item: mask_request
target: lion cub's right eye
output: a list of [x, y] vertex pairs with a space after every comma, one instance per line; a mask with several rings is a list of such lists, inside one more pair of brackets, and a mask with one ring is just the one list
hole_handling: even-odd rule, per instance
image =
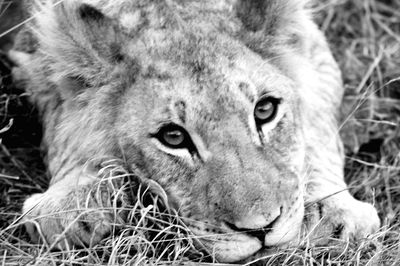
[[156, 133], [154, 137], [155, 137], [164, 145], [170, 148], [176, 149], [180, 149], [185, 148], [191, 151], [192, 150], [194, 149], [194, 145], [189, 135], [186, 130], [179, 126], [174, 124], [171, 124], [164, 126]]

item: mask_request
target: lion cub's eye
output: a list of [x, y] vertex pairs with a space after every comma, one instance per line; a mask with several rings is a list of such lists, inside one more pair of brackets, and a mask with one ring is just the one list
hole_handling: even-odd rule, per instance
[[175, 130], [171, 131], [167, 131], [163, 132], [163, 140], [171, 146], [178, 146], [182, 144], [184, 142], [185, 138], [184, 134], [182, 131], [178, 130]]
[[155, 136], [162, 144], [170, 148], [178, 149], [181, 148], [186, 148], [190, 150], [193, 148], [193, 143], [188, 133], [181, 127], [172, 123], [161, 128]]
[[276, 98], [270, 97], [267, 97], [260, 99], [256, 104], [254, 111], [254, 116], [257, 123], [258, 124], [262, 124], [267, 123], [273, 120], [277, 114], [278, 106], [280, 102], [280, 100]]

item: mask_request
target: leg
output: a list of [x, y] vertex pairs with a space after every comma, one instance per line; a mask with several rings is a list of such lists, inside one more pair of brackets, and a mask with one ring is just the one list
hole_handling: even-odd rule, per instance
[[340, 106], [344, 89], [342, 82], [340, 71], [321, 32], [315, 26], [314, 37], [311, 45], [310, 56], [312, 66], [303, 68], [300, 78], [302, 85], [303, 105], [307, 114], [303, 122], [305, 135], [307, 164], [305, 172], [306, 192], [305, 200], [306, 212], [304, 227], [305, 234], [310, 236], [311, 243], [322, 243], [317, 240], [326, 239], [330, 235], [343, 239], [360, 239], [377, 230], [380, 224], [377, 212], [371, 204], [358, 201], [351, 196], [344, 181], [344, 157], [342, 143], [339, 134], [338, 119]]
[[81, 170], [74, 170], [60, 181], [51, 185], [49, 189], [45, 192], [40, 194], [36, 194], [27, 199], [24, 204], [23, 211], [26, 215], [25, 218], [27, 230], [31, 237], [36, 242], [43, 238], [52, 247], [56, 247], [63, 249], [70, 245], [89, 246], [96, 244], [112, 231], [113, 225], [122, 223], [123, 217], [123, 212], [116, 207], [122, 207], [126, 205], [126, 196], [119, 191], [120, 186], [114, 181], [107, 179], [100, 179], [94, 175], [88, 174]]
[[310, 154], [314, 154], [308, 159], [313, 160], [307, 184], [305, 228], [306, 235], [310, 233], [310, 243], [323, 244], [327, 240], [327, 236], [348, 240], [354, 239], [358, 240], [374, 232], [379, 228], [380, 222], [376, 209], [370, 204], [359, 201], [352, 197], [349, 192], [343, 178], [343, 158], [341, 150], [341, 140], [337, 134], [333, 134], [329, 137], [335, 140], [327, 144], [319, 146], [318, 149], [310, 149]]

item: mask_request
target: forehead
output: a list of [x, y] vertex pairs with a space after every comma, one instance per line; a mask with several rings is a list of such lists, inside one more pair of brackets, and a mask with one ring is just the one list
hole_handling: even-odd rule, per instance
[[[188, 113], [198, 117], [206, 117], [210, 121], [217, 121], [233, 115], [247, 116], [253, 108], [255, 101], [264, 94], [290, 100], [292, 93], [289, 79], [282, 74], [273, 64], [252, 51], [228, 31], [223, 31], [215, 27], [205, 26], [199, 22], [194, 25], [188, 22], [183, 28], [177, 27], [150, 27], [142, 30], [140, 36], [134, 39], [128, 47], [128, 53], [139, 60], [142, 67], [142, 78], [146, 85], [147, 95], [153, 98], [150, 102], [155, 104], [157, 108], [149, 107], [157, 112], [161, 120], [166, 120], [174, 113], [181, 117], [188, 116]], [[186, 117], [191, 120], [197, 117]]]
[[[250, 50], [241, 42], [225, 33], [210, 31], [204, 31], [197, 28], [183, 32], [179, 31], [148, 30], [139, 41], [135, 43], [133, 52], [140, 60], [143, 66], [144, 76], [148, 78], [156, 78], [170, 81], [171, 88], [163, 88], [174, 93], [178, 91], [204, 97], [209, 96], [213, 98], [219, 95], [227, 95], [227, 90], [233, 93], [240, 93], [252, 102], [261, 95], [266, 93], [286, 95], [290, 98], [290, 80], [276, 67], [267, 60]], [[175, 88], [180, 83], [181, 89]]]
[[[285, 90], [285, 86], [274, 86], [285, 79], [275, 67], [256, 53], [250, 50], [238, 36], [241, 28], [241, 23], [232, 13], [232, 1], [228, 0], [220, 1], [209, 0], [199, 1], [188, 0], [182, 1], [176, 0], [174, 1], [134, 1], [125, 3], [124, 9], [110, 10], [112, 5], [103, 7], [110, 13], [118, 14], [120, 24], [132, 40], [128, 46], [128, 54], [139, 59], [144, 70], [151, 69], [150, 74], [166, 77], [186, 79], [192, 82], [191, 88], [196, 88], [200, 91], [206, 89], [214, 99], [218, 94], [226, 95], [225, 91], [221, 90], [221, 85], [231, 89], [238, 88], [249, 97], [257, 97], [262, 93], [275, 91], [280, 92]], [[208, 93], [200, 94], [190, 94], [204, 97]]]

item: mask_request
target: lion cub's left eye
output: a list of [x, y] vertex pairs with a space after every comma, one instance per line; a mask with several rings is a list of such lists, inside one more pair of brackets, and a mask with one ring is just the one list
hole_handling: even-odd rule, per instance
[[264, 97], [259, 100], [256, 104], [254, 111], [254, 116], [257, 123], [258, 124], [264, 124], [269, 122], [273, 120], [276, 116], [278, 110], [278, 106], [280, 102], [280, 99], [275, 98], [271, 97]]

